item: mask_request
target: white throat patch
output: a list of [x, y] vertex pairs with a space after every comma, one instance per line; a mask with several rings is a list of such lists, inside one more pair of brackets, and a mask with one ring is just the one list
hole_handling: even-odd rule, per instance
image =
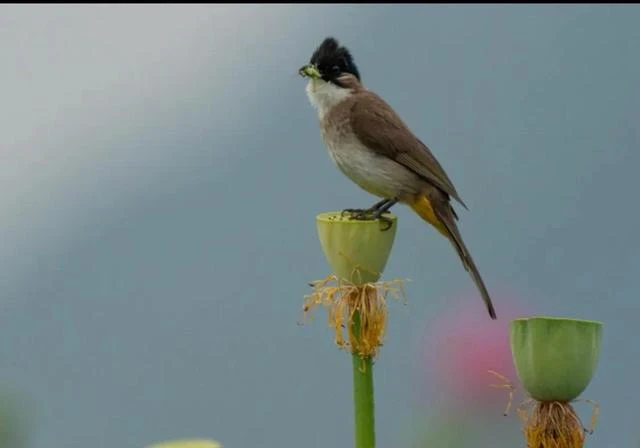
[[349, 97], [352, 93], [351, 89], [342, 88], [321, 79], [310, 78], [306, 88], [306, 93], [312, 105], [317, 109], [319, 117], [322, 118], [326, 112]]

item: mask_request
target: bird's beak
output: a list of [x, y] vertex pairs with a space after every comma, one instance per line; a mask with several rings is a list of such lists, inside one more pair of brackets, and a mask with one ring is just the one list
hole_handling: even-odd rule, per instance
[[318, 69], [314, 64], [307, 64], [299, 69], [298, 73], [302, 76], [304, 77], [308, 77], [314, 79], [316, 79], [321, 78], [321, 74]]

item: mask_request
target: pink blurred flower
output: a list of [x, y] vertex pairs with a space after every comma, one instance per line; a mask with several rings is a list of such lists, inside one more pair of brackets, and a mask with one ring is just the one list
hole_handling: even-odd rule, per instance
[[493, 291], [492, 296], [498, 316], [498, 320], [491, 320], [480, 303], [480, 299], [476, 293], [448, 301], [446, 310], [428, 330], [424, 342], [424, 354], [426, 379], [429, 390], [438, 394], [448, 402], [460, 402], [465, 405], [498, 406], [507, 404], [508, 391], [494, 388], [490, 384], [505, 384], [503, 380], [488, 372], [492, 370], [508, 378], [514, 386], [519, 387], [511, 355], [509, 336], [509, 324], [513, 318], [528, 316], [529, 312], [516, 298], [516, 294], [497, 291]]

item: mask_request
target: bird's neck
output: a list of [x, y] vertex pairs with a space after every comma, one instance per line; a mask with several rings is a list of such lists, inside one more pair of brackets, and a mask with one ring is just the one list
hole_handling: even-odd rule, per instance
[[352, 89], [344, 88], [334, 85], [321, 79], [310, 79], [307, 85], [306, 90], [309, 99], [311, 103], [317, 110], [320, 119], [322, 119], [327, 112], [350, 97], [354, 92]]

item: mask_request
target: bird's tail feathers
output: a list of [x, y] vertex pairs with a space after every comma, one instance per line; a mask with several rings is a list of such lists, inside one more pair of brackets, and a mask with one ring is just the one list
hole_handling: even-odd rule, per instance
[[470, 274], [480, 293], [484, 301], [491, 318], [496, 320], [496, 313], [487, 289], [471, 255], [466, 247], [455, 222], [455, 215], [449, 204], [445, 203], [441, 206], [433, 206], [430, 200], [425, 196], [421, 196], [410, 206], [417, 214], [432, 225], [442, 234], [448, 238], [456, 250], [465, 268]]

